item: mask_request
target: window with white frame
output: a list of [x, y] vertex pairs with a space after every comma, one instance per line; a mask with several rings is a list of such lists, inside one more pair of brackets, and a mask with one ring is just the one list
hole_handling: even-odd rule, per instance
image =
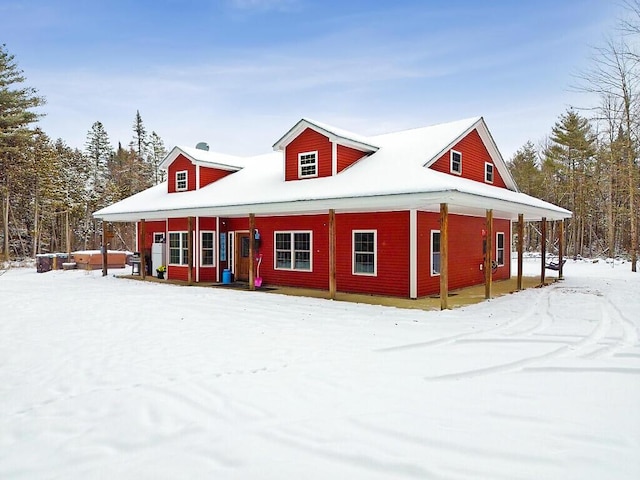
[[178, 265], [188, 265], [188, 236], [187, 232], [169, 232], [169, 264]]
[[318, 151], [314, 151], [310, 152], [298, 153], [298, 178], [316, 177], [318, 174], [317, 163]]
[[496, 259], [498, 266], [505, 266], [505, 244], [504, 242], [505, 238], [505, 234], [502, 232], [497, 232], [496, 237]]
[[494, 167], [493, 163], [485, 162], [485, 182], [489, 183], [493, 183], [494, 175]]
[[175, 175], [175, 185], [176, 191], [184, 191], [188, 189], [188, 171], [184, 170], [186, 171], [177, 171]]
[[295, 231], [291, 232], [275, 232], [275, 269], [290, 270], [311, 271], [312, 267], [311, 247], [312, 243], [312, 236], [311, 232], [303, 231], [304, 232]]
[[439, 230], [431, 230], [431, 256], [430, 254], [431, 261], [431, 276], [435, 276], [440, 275], [441, 269], [441, 257], [440, 242], [441, 234]]
[[353, 230], [353, 274], [364, 275], [370, 275], [375, 276], [377, 272], [377, 231], [363, 231]]
[[200, 258], [201, 266], [215, 266], [215, 246], [216, 232], [212, 231], [201, 231]]
[[451, 149], [450, 156], [450, 172], [461, 176], [462, 170], [462, 153]]

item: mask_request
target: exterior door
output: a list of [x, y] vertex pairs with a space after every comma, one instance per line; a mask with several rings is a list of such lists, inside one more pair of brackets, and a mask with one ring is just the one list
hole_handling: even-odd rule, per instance
[[250, 236], [248, 232], [238, 232], [236, 235], [236, 251], [235, 276], [236, 280], [245, 281], [249, 281], [249, 269], [250, 263], [249, 258]]

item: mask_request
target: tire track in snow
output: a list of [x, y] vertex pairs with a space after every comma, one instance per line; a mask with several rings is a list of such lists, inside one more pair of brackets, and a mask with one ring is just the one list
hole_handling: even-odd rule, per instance
[[[600, 317], [597, 324], [588, 335], [576, 342], [566, 344], [558, 348], [544, 354], [527, 357], [514, 361], [477, 369], [463, 371], [447, 374], [425, 377], [426, 380], [434, 381], [467, 379], [482, 376], [517, 371], [522, 370], [538, 363], [552, 359], [567, 356], [579, 356], [580, 352], [596, 344], [604, 338], [611, 325], [611, 318], [603, 313]], [[557, 317], [549, 303], [549, 307], [545, 313], [551, 318], [542, 322], [547, 328], [552, 325], [557, 321]], [[513, 339], [514, 344], [518, 342], [518, 339]], [[541, 330], [537, 328], [536, 331]]]
[[[374, 351], [381, 353], [388, 353], [413, 349], [425, 348], [443, 345], [457, 342], [459, 340], [467, 338], [501, 331], [516, 326], [533, 318], [539, 313], [539, 305], [545, 301], [548, 306], [551, 293], [552, 285], [544, 288], [540, 289], [540, 294], [527, 310], [524, 314], [515, 317], [507, 322], [484, 329], [438, 338], [431, 340], [382, 348]], [[510, 334], [515, 336], [518, 332]], [[538, 324], [536, 326], [532, 328], [538, 328]]]

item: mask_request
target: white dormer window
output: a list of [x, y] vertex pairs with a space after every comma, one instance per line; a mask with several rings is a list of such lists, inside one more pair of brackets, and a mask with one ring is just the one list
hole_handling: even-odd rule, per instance
[[318, 173], [317, 160], [318, 154], [317, 150], [312, 152], [306, 152], [298, 154], [298, 178], [304, 178], [317, 177]]
[[177, 171], [176, 174], [175, 183], [176, 187], [176, 191], [184, 191], [188, 189], [188, 171]]
[[462, 175], [462, 153], [451, 149], [450, 156], [450, 172], [457, 175]]
[[485, 182], [488, 183], [493, 183], [494, 173], [494, 167], [492, 163], [486, 162], [485, 163]]

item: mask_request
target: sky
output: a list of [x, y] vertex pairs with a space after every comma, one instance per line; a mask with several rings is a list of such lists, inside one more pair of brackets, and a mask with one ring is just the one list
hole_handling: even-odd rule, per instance
[[579, 108], [593, 105], [594, 99], [573, 89], [577, 74], [589, 67], [593, 50], [614, 29], [620, 6], [608, 0], [479, 1], [475, 0], [318, 1], [314, 0], [106, 0], [98, 2], [63, 0], [0, 0], [0, 41], [16, 59], [28, 81], [47, 101], [39, 124], [52, 139], [61, 138], [72, 147], [84, 148], [87, 133], [96, 120], [103, 123], [112, 143], [129, 145], [136, 110], [141, 114], [145, 127], [161, 136], [167, 148], [206, 141], [214, 151], [239, 155], [268, 153], [276, 141], [303, 116], [364, 135], [373, 135], [483, 115], [506, 160], [529, 139], [535, 143], [548, 134], [560, 115], [571, 107]]

